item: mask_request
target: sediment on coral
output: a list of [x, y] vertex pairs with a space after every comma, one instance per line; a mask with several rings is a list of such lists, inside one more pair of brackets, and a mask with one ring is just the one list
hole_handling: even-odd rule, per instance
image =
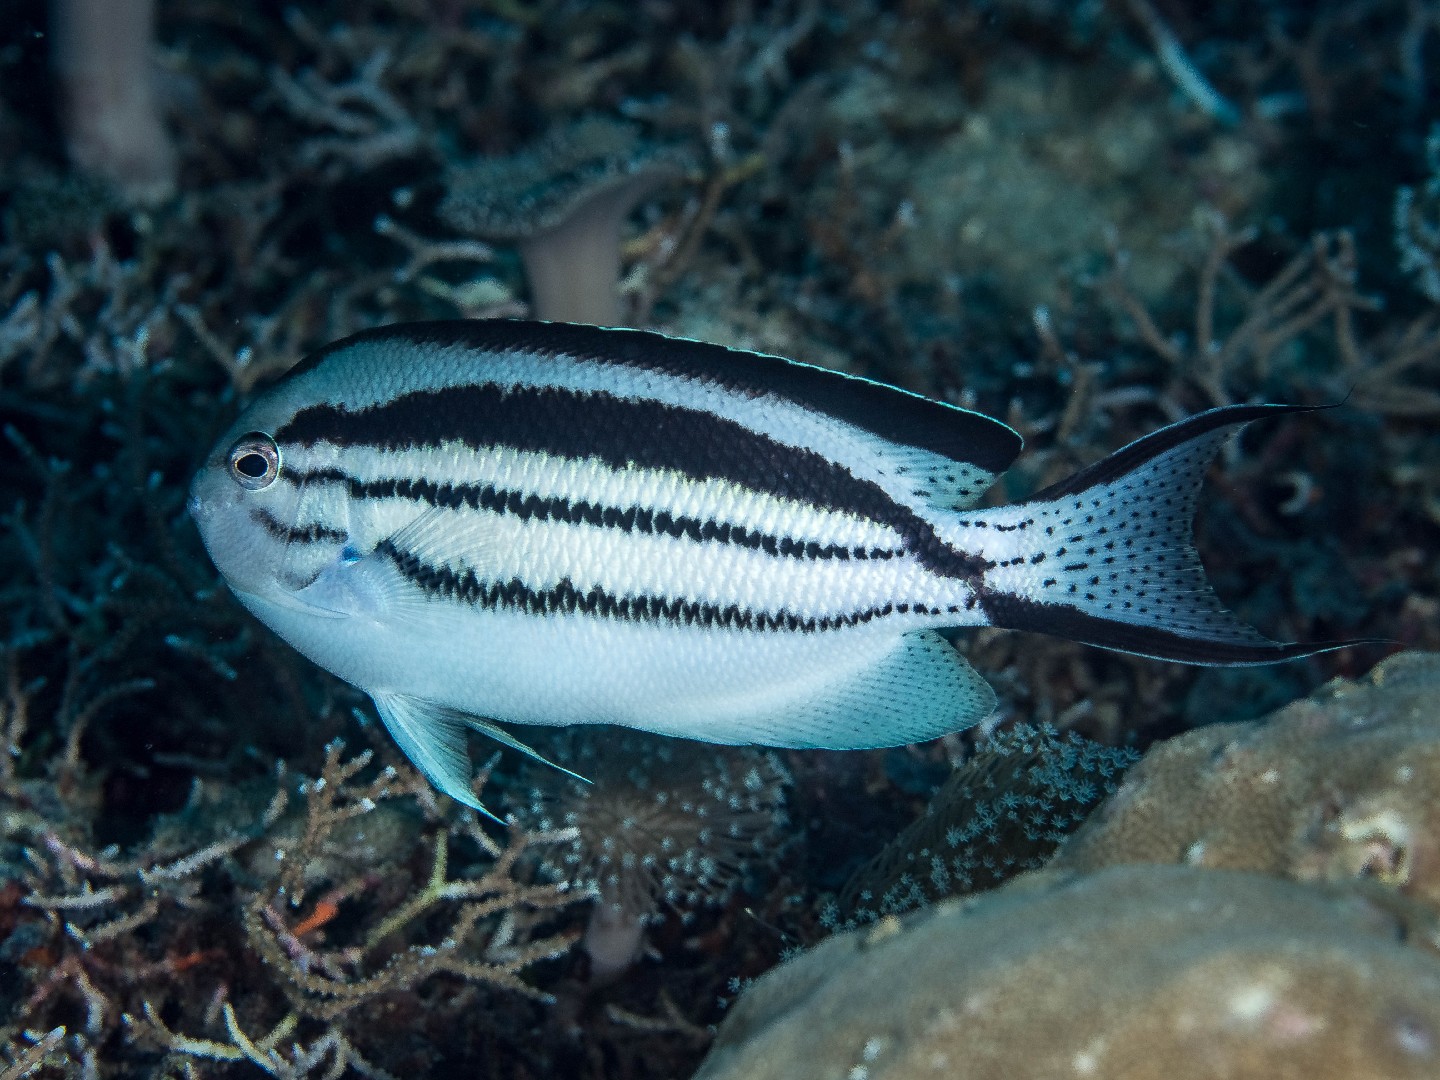
[[1050, 865], [1058, 869], [1082, 871], [1126, 863], [1168, 863], [1265, 872], [1307, 882], [1366, 881], [1391, 889], [1440, 915], [1440, 806], [1433, 795], [1440, 786], [1440, 654], [1402, 653], [1387, 659], [1361, 681], [1336, 680], [1257, 722], [1205, 726], [1156, 745], [1127, 775], [1121, 787], [1062, 848]]
[[1101, 1076], [1124, 1080], [1332, 1080], [1418, 1080], [1440, 1069], [1440, 956], [1402, 943], [1408, 927], [1355, 890], [1320, 889], [1258, 874], [1179, 867], [1114, 867], [1091, 875], [1040, 874], [968, 901], [949, 901], [905, 919], [893, 918], [835, 937], [764, 976], [735, 1003], [695, 1080], [804, 1080], [837, 1077], [895, 1080], [965, 1076], [976, 1080], [1038, 1080], [1060, 1076]]

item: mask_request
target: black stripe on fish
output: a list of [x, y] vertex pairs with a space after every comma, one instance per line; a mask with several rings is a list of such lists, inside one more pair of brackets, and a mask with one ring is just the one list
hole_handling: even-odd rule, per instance
[[405, 498], [441, 508], [483, 510], [512, 515], [522, 521], [535, 520], [587, 525], [630, 532], [736, 545], [773, 555], [816, 560], [888, 560], [904, 554], [899, 549], [851, 547], [764, 533], [740, 525], [636, 506], [621, 508], [551, 496], [546, 497], [498, 488], [489, 484], [450, 484], [406, 477], [364, 481], [332, 468], [293, 473], [289, 478], [297, 485], [332, 482], [344, 484], [351, 498]]
[[696, 481], [725, 480], [761, 493], [827, 510], [850, 513], [896, 530], [907, 549], [929, 570], [944, 576], [975, 579], [991, 565], [986, 559], [949, 547], [925, 519], [892, 498], [879, 484], [859, 478], [811, 449], [789, 445], [711, 412], [645, 399], [625, 399], [606, 392], [582, 392], [565, 388], [465, 384], [441, 389], [412, 392], [383, 403], [352, 410], [326, 403], [301, 409], [273, 435], [280, 447], [326, 442], [342, 449], [361, 446], [389, 452], [458, 442], [477, 452], [496, 446], [578, 460], [597, 458], [614, 469], [639, 468], [676, 471]]
[[885, 384], [789, 360], [641, 330], [510, 320], [454, 320], [399, 324], [367, 330], [334, 343], [305, 359], [291, 371], [300, 375], [353, 345], [399, 343], [419, 346], [533, 354], [539, 357], [568, 356], [582, 361], [662, 374], [752, 398], [769, 394], [824, 413], [902, 445], [918, 447], [953, 460], [969, 463], [993, 475], [1005, 471], [1018, 453], [1023, 442], [1012, 429], [991, 417], [912, 394]]
[[344, 544], [348, 539], [348, 533], [314, 521], [303, 525], [287, 525], [266, 509], [251, 509], [250, 517], [274, 538], [288, 544], [296, 543], [300, 544], [321, 543]]
[[1071, 605], [1037, 602], [1007, 594], [992, 593], [981, 597], [981, 606], [995, 627], [1044, 633], [1095, 646], [1142, 656], [1192, 664], [1237, 666], [1266, 664], [1302, 657], [1356, 644], [1352, 641], [1324, 643], [1284, 643], [1271, 641], [1256, 633], [1198, 638], [1148, 625], [1126, 623], [1086, 613]]
[[814, 616], [783, 610], [765, 611], [734, 605], [652, 595], [621, 596], [595, 586], [583, 591], [567, 577], [547, 589], [535, 589], [515, 577], [504, 581], [481, 580], [470, 570], [457, 571], [447, 566], [429, 564], [386, 540], [377, 546], [376, 553], [392, 562], [404, 577], [418, 585], [427, 595], [491, 610], [515, 611], [528, 615], [583, 615], [633, 622], [664, 623], [689, 627], [751, 631], [819, 632], [857, 626], [894, 614], [938, 615], [959, 612], [957, 607], [943, 609], [920, 604], [888, 603], [841, 614]]

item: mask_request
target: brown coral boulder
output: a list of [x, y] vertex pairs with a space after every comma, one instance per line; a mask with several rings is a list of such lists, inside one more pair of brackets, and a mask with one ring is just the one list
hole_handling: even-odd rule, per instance
[[1121, 787], [1061, 849], [1051, 866], [1082, 871], [1123, 863], [1175, 863], [1270, 872], [1305, 881], [1334, 881], [1365, 877], [1387, 884], [1438, 913], [1440, 908], [1440, 654], [1404, 653], [1388, 659], [1361, 682], [1337, 681], [1257, 722], [1207, 726], [1155, 746], [1129, 774]]
[[1110, 1080], [1375, 1080], [1440, 1076], [1440, 959], [1399, 943], [1400, 926], [1355, 891], [1319, 890], [1263, 875], [1168, 866], [1140, 866], [1078, 876], [1046, 873], [969, 901], [950, 901], [904, 922], [890, 917], [866, 931], [840, 935], [762, 978], [736, 1004], [695, 1080], [903, 1080], [963, 1076], [971, 1080], [1043, 1080], [1094, 1077]]

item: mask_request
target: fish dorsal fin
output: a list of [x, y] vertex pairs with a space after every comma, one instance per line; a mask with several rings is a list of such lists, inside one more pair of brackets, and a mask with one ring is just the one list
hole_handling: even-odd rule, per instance
[[887, 472], [910, 493], [917, 505], [942, 510], [962, 510], [971, 508], [994, 482], [997, 475], [965, 461], [952, 459], [912, 446], [885, 444], [874, 449]]
[[326, 347], [294, 369], [298, 373], [318, 367], [327, 359], [357, 348], [384, 349], [399, 343], [427, 349], [461, 348], [531, 357], [540, 367], [562, 358], [612, 369], [617, 377], [628, 375], [685, 380], [745, 399], [774, 397], [811, 409], [863, 430], [888, 443], [918, 448], [941, 459], [966, 462], [995, 476], [1009, 466], [1021, 449], [1021, 437], [1005, 423], [983, 414], [859, 376], [798, 361], [645, 330], [517, 320], [452, 320], [398, 324], [364, 331]]
[[466, 744], [465, 729], [470, 728], [582, 782], [590, 783], [585, 777], [550, 760], [488, 720], [407, 695], [372, 691], [371, 696], [386, 727], [403, 752], [439, 791], [497, 821], [502, 821], [483, 806], [471, 791], [472, 766]]

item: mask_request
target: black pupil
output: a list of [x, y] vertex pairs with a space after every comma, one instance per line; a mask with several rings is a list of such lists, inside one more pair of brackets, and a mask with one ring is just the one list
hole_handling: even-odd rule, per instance
[[251, 452], [242, 455], [236, 460], [235, 467], [240, 473], [248, 477], [257, 479], [266, 475], [269, 467], [268, 461], [261, 453]]

